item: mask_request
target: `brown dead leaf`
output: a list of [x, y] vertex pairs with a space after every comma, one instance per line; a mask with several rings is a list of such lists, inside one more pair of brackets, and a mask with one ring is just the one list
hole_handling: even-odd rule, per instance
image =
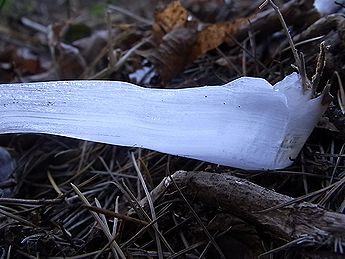
[[15, 68], [20, 70], [20, 72], [22, 75], [33, 74], [39, 73], [43, 71], [41, 66], [40, 61], [38, 58], [27, 58], [23, 56], [16, 55], [13, 60], [13, 62], [15, 66]]
[[[180, 1], [174, 1], [165, 9], [156, 15], [155, 23], [152, 32], [153, 46], [150, 50], [155, 59], [147, 58], [152, 61], [157, 71], [161, 73], [162, 78], [168, 81], [172, 78], [187, 65], [208, 52], [216, 48], [225, 42], [232, 48], [236, 44], [234, 39], [239, 42], [243, 41], [248, 35], [248, 30], [251, 30], [259, 34], [272, 33], [281, 29], [281, 26], [277, 15], [272, 8], [263, 12], [255, 14], [253, 8], [247, 8], [249, 10], [244, 17], [225, 22], [219, 22], [206, 25], [199, 21], [181, 5]], [[288, 24], [298, 24], [298, 20], [307, 13], [309, 16], [313, 16], [314, 12], [308, 12], [311, 8], [312, 1], [299, 1], [290, 1], [281, 6], [281, 11]], [[183, 46], [183, 42], [179, 42], [180, 38], [175, 38], [173, 31], [178, 28], [194, 28], [196, 40], [189, 51], [176, 51], [178, 46]], [[167, 45], [167, 41], [161, 44], [164, 36], [170, 34], [169, 38], [174, 41], [168, 45], [174, 46], [175, 52], [164, 53], [164, 48], [161, 48]], [[155, 63], [155, 60], [161, 60], [168, 56], [170, 61], [181, 60], [181, 55], [188, 55], [182, 59], [186, 62], [185, 63], [179, 62], [172, 64], [168, 62], [163, 62]], [[244, 5], [239, 9], [244, 9]]]
[[167, 82], [179, 73], [186, 66], [209, 51], [214, 49], [226, 41], [229, 35], [235, 35], [244, 23], [248, 23], [246, 19], [239, 19], [234, 21], [212, 24], [199, 31], [193, 28], [197, 26], [189, 26], [186, 22], [183, 27], [179, 27], [172, 30], [169, 33], [162, 37], [161, 43], [155, 48], [151, 49], [150, 53], [147, 57], [155, 66], [160, 75], [163, 82]]
[[0, 51], [0, 75], [1, 73], [0, 80], [2, 82], [9, 82], [15, 79], [16, 75], [17, 76], [21, 77], [34, 74], [41, 73], [44, 69], [41, 64], [41, 61], [39, 57], [31, 52], [30, 50], [24, 47], [21, 48], [12, 46], [6, 46], [3, 51]]
[[190, 52], [194, 45], [196, 40], [196, 33], [194, 29], [181, 27], [174, 30], [164, 36], [162, 42], [156, 50], [150, 51], [148, 57], [155, 66], [160, 75], [162, 81], [167, 82], [183, 69], [190, 61]]
[[173, 1], [163, 10], [155, 15], [155, 22], [152, 29], [152, 42], [154, 47], [149, 50], [149, 54], [145, 56], [153, 63], [163, 82], [169, 81], [181, 71], [186, 66], [209, 51], [215, 49], [229, 38], [229, 35], [234, 35], [248, 22], [247, 18], [243, 18], [231, 21], [212, 24], [206, 26], [194, 19], [190, 20], [187, 18], [192, 16], [182, 5], [179, 1]]
[[248, 23], [248, 19], [237, 19], [237, 20], [226, 22], [212, 24], [208, 26], [204, 29], [198, 33], [196, 42], [193, 48], [191, 55], [191, 59], [193, 60], [201, 56], [211, 50], [216, 48], [220, 45], [225, 42], [229, 35], [234, 35], [238, 32], [242, 25]]
[[187, 10], [181, 5], [180, 1], [177, 0], [170, 3], [165, 9], [155, 15], [155, 22], [153, 25], [153, 35], [154, 41], [159, 42], [165, 34], [166, 34], [177, 28], [182, 27], [187, 23], [189, 14]]

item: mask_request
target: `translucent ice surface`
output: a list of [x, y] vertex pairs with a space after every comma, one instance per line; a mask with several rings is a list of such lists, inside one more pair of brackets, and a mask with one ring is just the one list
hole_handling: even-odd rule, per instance
[[109, 81], [65, 81], [11, 84], [0, 84], [0, 134], [9, 133], [45, 133], [116, 145], [145, 148], [171, 154], [249, 170], [276, 169], [287, 167], [298, 154], [325, 109], [321, 104], [321, 97], [311, 99], [309, 92], [303, 93], [299, 75], [294, 73], [272, 87], [265, 79], [247, 77], [243, 77], [223, 85], [171, 90], [144, 88], [129, 83]]

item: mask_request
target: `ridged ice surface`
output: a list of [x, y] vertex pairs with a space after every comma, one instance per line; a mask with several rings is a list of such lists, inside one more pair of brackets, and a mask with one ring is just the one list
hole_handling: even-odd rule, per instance
[[45, 133], [123, 146], [140, 147], [180, 156], [193, 158], [214, 163], [235, 167], [254, 170], [283, 168], [289, 166], [297, 155], [319, 119], [324, 109], [320, 98], [310, 99], [310, 93], [303, 94], [299, 76], [295, 73], [288, 76], [273, 87], [265, 79], [244, 77], [221, 86], [209, 86], [193, 88], [168, 90], [143, 88], [135, 85], [122, 82], [106, 81], [62, 81], [0, 85], [0, 134], [9, 133]]

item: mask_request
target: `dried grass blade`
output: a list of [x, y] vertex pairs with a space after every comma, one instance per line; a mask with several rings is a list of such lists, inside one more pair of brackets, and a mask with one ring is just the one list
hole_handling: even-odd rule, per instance
[[[109, 230], [100, 217], [97, 213], [91, 211], [91, 214], [99, 225], [110, 242], [113, 238], [109, 233], [107, 230]], [[119, 246], [115, 240], [113, 240], [113, 241], [110, 245], [112, 249], [114, 257], [117, 258], [119, 258], [126, 259], [126, 257]], [[91, 205], [87, 199], [73, 183], [70, 183], [73, 189], [77, 194], [84, 204], [88, 206], [92, 206]]]
[[336, 71], [335, 70], [335, 74], [337, 78], [339, 86], [339, 88], [337, 96], [338, 102], [340, 107], [343, 114], [345, 114], [345, 93], [343, 85], [340, 77], [338, 72]]
[[63, 195], [62, 191], [60, 189], [56, 183], [53, 177], [52, 176], [50, 171], [48, 170], [47, 174], [48, 178], [48, 179], [50, 182], [53, 188], [59, 195]]
[[[157, 219], [153, 203], [151, 196], [146, 185], [145, 181], [139, 168], [136, 162], [133, 151], [131, 154], [131, 158], [135, 169], [138, 175], [138, 177], [140, 181], [144, 191], [147, 198], [150, 209], [150, 210], [153, 222], [154, 221]], [[158, 256], [161, 259], [163, 259], [163, 252], [159, 236], [157, 233], [159, 230], [157, 221], [154, 225], [155, 227], [155, 236], [157, 248]]]
[[[106, 227], [107, 225], [107, 230], [108, 234], [111, 234], [109, 228], [107, 224], [107, 220], [104, 214], [100, 213], [99, 216], [103, 221], [105, 225]], [[100, 203], [96, 197], [94, 200], [97, 208], [102, 209], [103, 209]]]
[[[157, 219], [152, 221], [148, 214], [146, 212], [141, 205], [141, 204], [131, 192], [129, 188], [123, 183], [122, 183], [124, 187], [123, 187], [119, 184], [115, 182], [109, 182], [117, 186], [126, 197], [132, 208], [137, 214], [139, 217], [144, 218], [150, 222], [149, 226], [153, 226], [151, 227], [156, 230], [156, 228], [154, 224], [152, 224], [158, 221], [158, 220], [162, 215], [158, 217], [157, 218]], [[160, 231], [156, 231], [156, 232], [160, 237], [162, 241], [168, 250], [172, 253], [174, 253], [174, 251], [165, 238]]]
[[[118, 221], [118, 217], [114, 217], [113, 219], [113, 223], [112, 236], [114, 237], [116, 236]], [[119, 214], [118, 206], [119, 204], [119, 196], [117, 196], [115, 200], [115, 202], [114, 213]]]

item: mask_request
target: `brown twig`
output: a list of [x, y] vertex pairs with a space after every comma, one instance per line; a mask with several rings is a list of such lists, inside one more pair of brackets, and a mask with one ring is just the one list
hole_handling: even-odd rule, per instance
[[[304, 241], [309, 245], [332, 244], [335, 237], [340, 237], [344, 241], [345, 237], [341, 237], [345, 230], [345, 215], [328, 211], [317, 205], [307, 202], [296, 203], [277, 209], [267, 210], [273, 206], [278, 208], [279, 204], [286, 204], [295, 200], [291, 197], [277, 193], [243, 179], [225, 174], [219, 174], [204, 172], [194, 172], [178, 171], [170, 177], [174, 180], [169, 182], [168, 178], [163, 180], [159, 187], [161, 191], [175, 191], [177, 185], [178, 188], [185, 187], [183, 194], [187, 197], [193, 198], [194, 202], [202, 201], [205, 206], [209, 208], [220, 208], [223, 210], [228, 211], [246, 221], [258, 227], [263, 227], [275, 237], [281, 240], [291, 241], [299, 238], [305, 236]], [[344, 179], [334, 185], [339, 188], [344, 181]], [[163, 185], [166, 189], [161, 189]]]

